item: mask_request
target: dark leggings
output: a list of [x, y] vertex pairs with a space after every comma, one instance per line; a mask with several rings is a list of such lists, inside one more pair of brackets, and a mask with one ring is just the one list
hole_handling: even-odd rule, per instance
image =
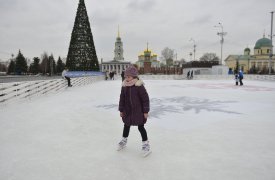
[[[146, 141], [148, 140], [147, 135], [147, 133], [144, 127], [144, 125], [140, 125], [139, 124], [138, 129], [141, 135], [142, 139], [142, 141]], [[129, 136], [130, 126], [124, 125], [123, 133], [123, 137], [126, 138]]]
[[66, 78], [68, 82], [68, 86], [71, 86], [70, 78], [66, 76], [64, 77]]

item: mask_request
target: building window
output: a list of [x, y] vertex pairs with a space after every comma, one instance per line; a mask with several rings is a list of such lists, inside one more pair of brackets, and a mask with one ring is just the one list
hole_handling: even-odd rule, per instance
[[269, 49], [267, 49], [267, 55], [269, 53]]

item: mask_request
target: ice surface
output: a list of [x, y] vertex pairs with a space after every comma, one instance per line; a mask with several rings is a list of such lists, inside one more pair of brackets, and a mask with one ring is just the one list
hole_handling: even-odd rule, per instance
[[180, 80], [149, 80], [144, 83], [151, 99], [151, 112], [146, 127], [153, 153], [146, 158], [141, 158], [141, 138], [136, 126], [131, 128], [127, 146], [123, 151], [116, 151], [117, 145], [121, 138], [123, 125], [117, 110], [121, 85], [121, 81], [104, 81], [81, 87], [72, 87], [63, 92], [0, 107], [0, 179], [7, 180], [127, 180], [169, 180], [260, 180], [275, 180], [275, 82], [244, 81], [244, 86], [235, 86], [233, 81], [204, 81], [196, 80], [192, 81]]

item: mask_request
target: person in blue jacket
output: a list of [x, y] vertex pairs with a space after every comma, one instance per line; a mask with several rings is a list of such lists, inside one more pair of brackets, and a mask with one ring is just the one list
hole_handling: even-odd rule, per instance
[[243, 81], [242, 83], [243, 77], [243, 73], [241, 69], [238, 74], [240, 85], [241, 86], [243, 85]]

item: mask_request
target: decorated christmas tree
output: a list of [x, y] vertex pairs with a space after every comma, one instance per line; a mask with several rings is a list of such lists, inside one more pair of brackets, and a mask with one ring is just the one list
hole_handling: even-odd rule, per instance
[[84, 0], [80, 0], [79, 3], [76, 16], [74, 25], [73, 30], [71, 35], [71, 39], [68, 53], [67, 57], [66, 66], [72, 71], [98, 71], [99, 69], [98, 59], [97, 57], [90, 25], [88, 16], [85, 5]]

